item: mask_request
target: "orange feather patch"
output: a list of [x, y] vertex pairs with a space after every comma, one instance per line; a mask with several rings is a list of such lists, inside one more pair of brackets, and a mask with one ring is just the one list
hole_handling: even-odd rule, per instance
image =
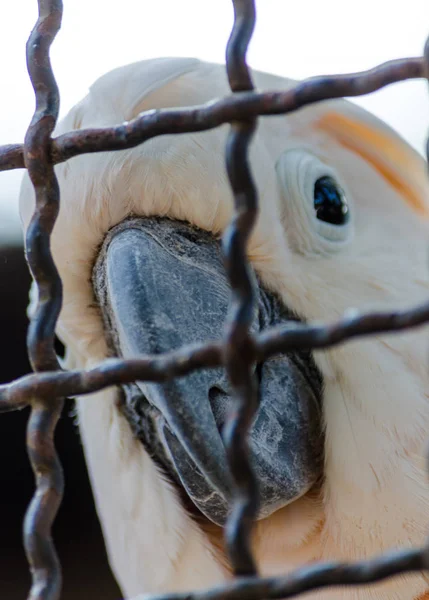
[[371, 164], [386, 181], [399, 192], [402, 199], [414, 210], [423, 216], [429, 217], [428, 195], [429, 185], [424, 161], [399, 138], [372, 125], [368, 125], [360, 120], [355, 120], [337, 112], [328, 112], [316, 123], [319, 128], [334, 136], [337, 141], [344, 147], [350, 150]]

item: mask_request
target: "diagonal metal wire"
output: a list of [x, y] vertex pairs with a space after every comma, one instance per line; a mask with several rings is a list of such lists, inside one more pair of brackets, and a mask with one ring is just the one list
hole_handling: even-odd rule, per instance
[[[277, 92], [239, 92], [229, 97], [203, 105], [180, 109], [156, 109], [144, 112], [138, 117], [124, 124], [113, 127], [84, 129], [64, 134], [52, 140], [52, 163], [57, 164], [79, 155], [88, 153], [129, 149], [160, 135], [205, 131], [236, 120], [289, 113], [308, 105], [329, 99], [362, 96], [381, 89], [391, 84], [412, 79], [426, 78], [424, 58], [419, 57], [389, 61], [364, 72], [335, 76], [313, 77], [299, 83], [290, 90]], [[14, 144], [0, 147], [0, 171], [24, 167], [22, 144]]]
[[[162, 354], [136, 359], [108, 359], [98, 366], [87, 370], [56, 371], [27, 375], [8, 384], [0, 384], [0, 412], [7, 412], [20, 409], [30, 404], [35, 393], [40, 398], [78, 396], [89, 394], [111, 386], [129, 383], [137, 380], [141, 381], [164, 382], [176, 377], [181, 377], [197, 369], [220, 367], [223, 363], [223, 346], [221, 342], [215, 341], [210, 343], [185, 346], [178, 350]], [[429, 322], [429, 302], [403, 311], [348, 316], [332, 324], [320, 325], [307, 325], [300, 323], [291, 323], [286, 326], [268, 328], [253, 338], [254, 350], [254, 361], [260, 362], [273, 356], [294, 350], [326, 349], [355, 338], [383, 333], [390, 333], [423, 326]]]
[[[419, 572], [429, 569], [429, 557], [427, 551], [419, 550], [409, 550], [400, 552], [386, 554], [378, 558], [367, 561], [357, 561], [353, 563], [342, 563], [338, 562], [314, 564], [302, 568], [287, 576], [267, 578], [251, 577], [240, 578], [229, 584], [205, 591], [200, 591], [193, 593], [182, 593], [151, 596], [152, 600], [278, 600], [295, 597], [303, 593], [330, 587], [349, 585], [359, 585], [380, 582], [390, 577], [408, 573]], [[148, 600], [146, 595], [140, 600]]]
[[[258, 578], [251, 550], [251, 527], [258, 508], [257, 485], [249, 464], [247, 433], [257, 406], [257, 391], [253, 376], [254, 364], [276, 354], [299, 349], [328, 348], [356, 337], [403, 330], [429, 323], [429, 302], [403, 311], [346, 316], [335, 323], [319, 325], [296, 323], [267, 330], [252, 338], [249, 332], [254, 300], [253, 284], [246, 255], [246, 246], [258, 213], [257, 195], [248, 163], [248, 150], [260, 115], [284, 114], [325, 99], [366, 94], [398, 81], [429, 77], [429, 40], [422, 57], [391, 61], [365, 72], [347, 75], [311, 78], [284, 92], [255, 93], [246, 60], [246, 54], [256, 21], [254, 0], [233, 0], [234, 22], [226, 53], [227, 73], [232, 95], [202, 106], [148, 111], [129, 123], [114, 127], [69, 132], [53, 140], [52, 133], [58, 116], [59, 94], [49, 60], [50, 45], [60, 27], [62, 8], [61, 0], [39, 0], [39, 17], [27, 45], [27, 63], [36, 98], [36, 110], [23, 143], [0, 147], [0, 170], [27, 168], [36, 193], [36, 206], [26, 239], [27, 260], [38, 290], [38, 306], [29, 328], [28, 351], [35, 373], [0, 387], [0, 413], [32, 405], [27, 434], [27, 445], [36, 480], [36, 490], [25, 519], [24, 542], [32, 574], [31, 600], [59, 600], [61, 591], [61, 570], [51, 538], [51, 527], [62, 497], [63, 477], [52, 439], [64, 397], [83, 395], [114, 385], [136, 381], [166, 381], [201, 368], [225, 367], [231, 381], [235, 400], [228, 421], [226, 436], [227, 455], [235, 484], [232, 513], [226, 527], [226, 540], [232, 566], [238, 578], [221, 587], [196, 593], [156, 596], [160, 600], [253, 600], [284, 598], [328, 586], [372, 583], [398, 574], [429, 569], [429, 551], [425, 548], [385, 555], [372, 560], [353, 563], [313, 564], [285, 577]], [[223, 239], [225, 266], [232, 290], [231, 304], [223, 338], [160, 355], [130, 360], [111, 359], [90, 370], [65, 371], [60, 368], [53, 348], [54, 332], [62, 301], [62, 286], [50, 252], [50, 238], [59, 209], [59, 192], [53, 165], [85, 153], [131, 148], [159, 135], [207, 130], [231, 122], [226, 151], [227, 170], [235, 202], [235, 213]]]

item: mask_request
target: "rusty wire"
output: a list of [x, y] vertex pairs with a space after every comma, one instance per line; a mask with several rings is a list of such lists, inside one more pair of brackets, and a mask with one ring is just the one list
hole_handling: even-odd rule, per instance
[[[205, 131], [236, 120], [253, 117], [286, 114], [308, 105], [328, 99], [362, 96], [397, 82], [426, 77], [424, 59], [420, 57], [389, 61], [365, 72], [327, 77], [313, 77], [299, 83], [289, 90], [277, 92], [239, 92], [232, 96], [200, 106], [196, 106], [180, 109], [156, 109], [147, 111], [127, 123], [112, 127], [84, 129], [63, 134], [51, 141], [51, 159], [53, 164], [58, 164], [81, 154], [97, 152], [129, 149], [160, 135]], [[0, 170], [24, 168], [23, 148], [21, 144], [5, 145], [0, 148]]]
[[[59, 187], [50, 158], [51, 135], [56, 124], [59, 111], [59, 93], [50, 63], [49, 53], [52, 42], [60, 28], [62, 15], [62, 4], [60, 0], [39, 0], [39, 18], [28, 40], [26, 48], [27, 68], [35, 94], [36, 108], [24, 140], [24, 162], [35, 191], [36, 203], [34, 213], [26, 234], [26, 257], [33, 278], [37, 285], [39, 298], [34, 319], [31, 320], [27, 336], [28, 355], [34, 371], [61, 370], [54, 347], [56, 323], [62, 306], [62, 283], [52, 257], [50, 249], [50, 238], [59, 210]], [[62, 468], [55, 449], [54, 438], [55, 427], [62, 411], [64, 399], [52, 397], [43, 399], [34, 394], [31, 404], [31, 413], [27, 427], [27, 450], [36, 481], [36, 491], [28, 508], [24, 521], [24, 545], [32, 576], [32, 585], [29, 596], [30, 600], [59, 597], [61, 592], [61, 566], [51, 538], [51, 528], [63, 496], [64, 484]]]
[[[321, 587], [375, 582], [399, 574], [429, 569], [429, 551], [425, 548], [387, 554], [372, 560], [353, 563], [313, 564], [285, 577], [259, 579], [249, 543], [252, 522], [258, 508], [257, 487], [248, 460], [247, 433], [257, 406], [257, 392], [253, 374], [253, 365], [273, 355], [295, 349], [327, 348], [355, 337], [402, 330], [429, 322], [429, 302], [408, 310], [363, 315], [349, 314], [336, 323], [318, 325], [295, 323], [267, 330], [257, 336], [251, 336], [249, 330], [254, 299], [254, 293], [246, 253], [246, 244], [258, 215], [258, 200], [247, 157], [258, 116], [284, 114], [325, 99], [366, 94], [398, 81], [429, 77], [429, 40], [422, 57], [391, 61], [366, 72], [348, 75], [312, 78], [297, 84], [286, 92], [255, 93], [245, 56], [256, 20], [254, 0], [234, 0], [234, 24], [227, 48], [227, 73], [232, 95], [202, 106], [147, 111], [128, 123], [108, 128], [82, 130], [51, 138], [59, 111], [59, 94], [49, 60], [50, 46], [61, 24], [62, 0], [38, 0], [39, 17], [27, 44], [27, 65], [36, 98], [36, 109], [23, 144], [0, 146], [0, 170], [27, 168], [36, 193], [36, 207], [26, 238], [26, 256], [38, 290], [38, 305], [30, 325], [27, 342], [29, 357], [35, 373], [0, 387], [0, 413], [31, 405], [32, 410], [28, 425], [27, 446], [36, 481], [36, 491], [25, 518], [24, 542], [32, 575], [31, 600], [59, 600], [61, 592], [61, 569], [51, 538], [51, 527], [61, 500], [63, 489], [62, 469], [55, 451], [53, 434], [65, 397], [83, 395], [114, 385], [136, 381], [165, 381], [201, 368], [225, 367], [232, 385], [234, 400], [228, 420], [225, 443], [235, 486], [233, 510], [226, 526], [226, 542], [234, 572], [241, 577], [223, 586], [202, 592], [157, 596], [166, 600], [220, 600], [284, 598]], [[223, 340], [183, 348], [161, 355], [129, 360], [109, 359], [94, 369], [66, 371], [60, 368], [54, 350], [54, 333], [62, 302], [62, 285], [50, 252], [50, 238], [59, 209], [60, 195], [53, 165], [85, 153], [130, 148], [158, 135], [208, 130], [224, 123], [232, 124], [226, 150], [227, 170], [235, 202], [235, 213], [223, 239], [225, 268], [232, 288], [232, 297]]]
[[[232, 293], [226, 331], [224, 355], [226, 371], [232, 386], [232, 402], [228, 412], [224, 433], [227, 457], [234, 484], [231, 513], [227, 521], [225, 531], [226, 543], [231, 563], [236, 576], [256, 575], [256, 567], [250, 547], [251, 525], [258, 512], [259, 504], [258, 485], [250, 464], [247, 435], [251, 427], [257, 407], [258, 393], [256, 379], [253, 370], [255, 355], [250, 329], [253, 318], [255, 298], [254, 283], [248, 268], [246, 254], [247, 242], [257, 217], [258, 209], [257, 194], [248, 163], [248, 149], [256, 128], [256, 119], [232, 121], [226, 147], [226, 168], [234, 198], [235, 213], [222, 239], [225, 269], [231, 285]], [[226, 51], [227, 73], [230, 87], [233, 92], [250, 91], [254, 89], [250, 73], [245, 60], [246, 51], [253, 32], [256, 16], [254, 1], [234, 0], [234, 24]]]

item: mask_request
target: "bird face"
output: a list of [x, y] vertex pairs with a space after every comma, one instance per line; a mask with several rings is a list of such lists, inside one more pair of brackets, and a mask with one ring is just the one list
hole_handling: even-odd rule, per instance
[[[220, 339], [230, 296], [218, 242], [234, 211], [224, 163], [224, 151], [228, 125], [209, 132], [155, 138], [132, 150], [78, 157], [56, 167], [63, 201], [52, 239], [53, 255], [64, 284], [64, 304], [57, 330], [68, 349], [68, 365], [87, 368], [111, 355], [126, 357], [164, 352], [189, 343]], [[285, 116], [261, 118], [249, 153], [261, 209], [247, 249], [257, 292], [251, 332], [296, 321], [337, 319], [350, 307], [362, 310], [400, 308], [424, 300], [427, 294], [427, 201], [429, 189], [423, 161], [386, 125], [345, 101], [328, 101]], [[412, 474], [400, 465], [409, 455], [420, 456], [429, 419], [426, 396], [425, 345], [421, 335], [410, 333], [400, 337], [376, 337], [324, 352], [292, 352], [254, 366], [261, 401], [250, 433], [251, 462], [260, 483], [260, 522], [299, 499], [323, 479], [322, 516], [325, 538], [318, 551], [307, 557], [355, 557], [409, 540], [420, 540], [420, 529], [403, 525], [402, 509], [413, 523], [424, 522], [428, 507], [422, 465]], [[165, 384], [141, 382], [118, 389], [117, 400], [104, 422], [81, 411], [86, 450], [108, 537], [118, 546], [115, 521], [101, 506], [110, 506], [108, 479], [99, 476], [106, 460], [115, 465], [118, 480], [127, 470], [127, 459], [121, 459], [132, 438], [140, 440], [163, 477], [174, 483], [211, 522], [223, 524], [228, 513], [231, 485], [222, 435], [231, 401], [231, 389], [222, 369], [203, 370]], [[186, 59], [158, 59], [119, 68], [95, 83], [88, 96], [70, 112], [54, 133], [90, 127], [110, 126], [130, 119], [147, 109], [199, 104], [229, 93], [223, 67]], [[256, 86], [261, 89], [289, 89], [291, 81], [254, 72]], [[27, 178], [21, 191], [21, 213], [26, 227], [33, 211], [34, 196]], [[392, 510], [386, 518], [390, 494], [396, 494]], [[115, 421], [115, 435], [102, 431]], [[118, 494], [117, 506], [127, 500]], [[133, 527], [129, 536], [139, 536]]]

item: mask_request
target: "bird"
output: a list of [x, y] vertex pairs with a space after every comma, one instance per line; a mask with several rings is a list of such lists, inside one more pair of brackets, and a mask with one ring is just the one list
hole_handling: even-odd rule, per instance
[[[423, 327], [398, 334], [375, 334], [323, 350], [287, 352], [256, 366], [261, 399], [249, 435], [250, 459], [260, 487], [260, 508], [252, 530], [251, 546], [261, 576], [283, 575], [316, 561], [351, 561], [369, 559], [389, 550], [422, 546], [429, 531], [429, 486], [425, 462], [429, 427], [427, 335]], [[221, 339], [231, 291], [223, 266], [220, 240], [233, 215], [233, 197], [225, 165], [225, 147], [230, 125], [226, 124], [205, 132], [161, 135], [131, 149], [76, 156], [55, 167], [61, 194], [60, 212], [51, 237], [52, 254], [63, 283], [63, 304], [56, 331], [66, 350], [64, 363], [67, 368], [90, 369], [112, 356], [124, 358], [163, 353], [192, 343]], [[267, 327], [295, 323], [332, 323], [351, 311], [365, 312], [403, 309], [425, 301], [428, 295], [428, 242], [429, 186], [424, 159], [384, 122], [348, 100], [334, 98], [284, 115], [259, 117], [248, 158], [259, 199], [259, 212], [246, 249], [256, 293], [251, 333], [256, 335]], [[234, 574], [222, 536], [233, 492], [222, 436], [231, 400], [231, 387], [223, 369], [204, 369], [166, 383], [141, 382], [108, 388], [76, 399], [77, 418], [95, 502], [112, 571], [126, 597], [205, 589], [230, 581]], [[147, 111], [200, 105], [230, 94], [225, 66], [192, 58], [146, 59], [103, 74], [58, 124], [53, 134], [125, 123]], [[373, 586], [333, 588], [314, 592], [314, 599], [422, 600], [429, 597], [424, 573], [398, 577]], [[251, 69], [257, 90], [290, 90], [296, 84], [293, 80]], [[34, 209], [34, 191], [26, 173], [20, 191], [21, 220], [26, 231]], [[29, 310], [31, 316], [37, 303], [37, 290], [33, 285]]]

